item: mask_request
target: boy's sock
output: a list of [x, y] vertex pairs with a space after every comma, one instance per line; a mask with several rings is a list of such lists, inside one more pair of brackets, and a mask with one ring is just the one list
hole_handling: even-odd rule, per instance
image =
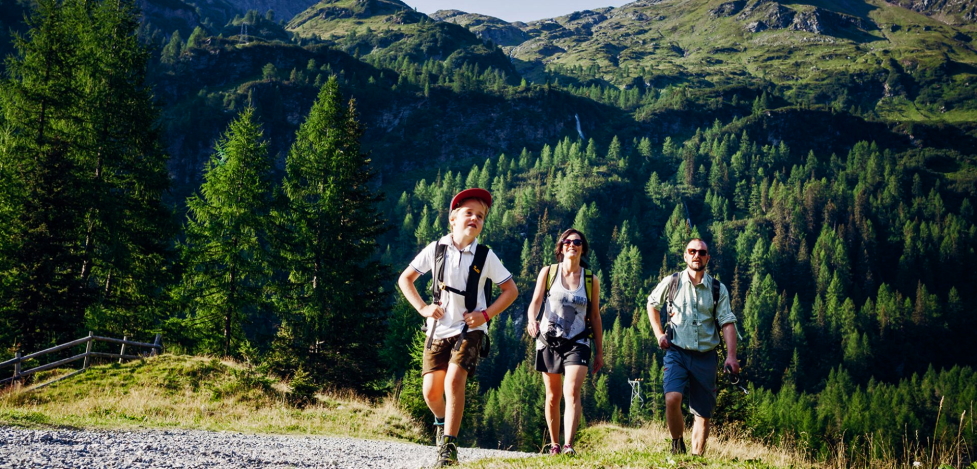
[[435, 417], [434, 425], [435, 427], [435, 446], [439, 447], [442, 445], [444, 438], [444, 417], [439, 418]]

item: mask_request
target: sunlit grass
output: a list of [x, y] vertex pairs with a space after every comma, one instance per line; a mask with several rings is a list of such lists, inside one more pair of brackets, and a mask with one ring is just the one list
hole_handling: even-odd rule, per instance
[[[257, 372], [244, 364], [207, 357], [165, 355], [141, 361], [95, 366], [81, 374], [39, 390], [8, 388], [0, 391], [0, 425], [33, 428], [65, 427], [107, 429], [147, 429], [174, 428], [268, 434], [340, 436], [379, 440], [426, 442], [427, 436], [421, 424], [412, 420], [391, 398], [373, 401], [348, 393], [319, 394], [314, 404], [301, 408], [287, 401], [288, 383]], [[599, 422], [580, 431], [577, 441], [578, 456], [479, 460], [465, 466], [481, 468], [580, 467], [597, 468], [693, 468], [710, 467], [751, 468], [830, 468], [861, 467], [883, 469], [906, 467], [906, 461], [952, 461], [960, 449], [952, 436], [940, 439], [942, 446], [932, 449], [907, 445], [904, 454], [890, 454], [873, 449], [866, 454], [863, 446], [842, 443], [822, 462], [817, 462], [789, 443], [769, 447], [737, 431], [716, 431], [710, 438], [704, 457], [670, 455], [670, 437], [661, 422], [653, 422], [637, 429]], [[50, 372], [38, 382], [56, 377], [59, 372]], [[689, 432], [684, 435], [687, 443], [692, 440]]]
[[348, 394], [319, 394], [314, 405], [298, 408], [288, 403], [285, 396], [286, 383], [258, 375], [241, 364], [204, 357], [183, 357], [165, 355], [143, 361], [94, 367], [78, 376], [36, 391], [9, 389], [0, 398], [0, 425], [25, 426], [62, 426], [92, 428], [178, 428], [259, 433], [318, 435], [338, 435], [363, 438], [421, 441], [421, 429], [389, 399], [376, 403]]
[[[709, 439], [705, 456], [696, 458], [690, 455], [674, 456], [670, 454], [670, 436], [662, 424], [655, 423], [639, 428], [630, 428], [609, 424], [599, 424], [582, 430], [575, 446], [578, 453], [576, 457], [550, 456], [528, 459], [505, 459], [483, 460], [472, 463], [469, 467], [486, 468], [584, 467], [591, 468], [692, 468], [710, 467], [747, 468], [774, 468], [789, 467], [796, 468], [817, 467], [801, 455], [785, 449], [766, 447], [735, 434], [723, 434], [715, 435]], [[688, 432], [685, 437], [687, 444], [692, 437]]]

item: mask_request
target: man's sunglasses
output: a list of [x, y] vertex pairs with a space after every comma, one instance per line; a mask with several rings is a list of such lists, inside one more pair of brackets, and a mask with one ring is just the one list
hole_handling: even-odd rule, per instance
[[698, 249], [700, 250], [690, 248], [686, 250], [689, 255], [694, 257], [698, 253], [700, 257], [704, 257], [709, 255], [709, 254], [708, 250], [704, 249]]
[[564, 239], [563, 241], [562, 239], [562, 244], [567, 246], [571, 244], [575, 246], [581, 246], [584, 242], [580, 239]]

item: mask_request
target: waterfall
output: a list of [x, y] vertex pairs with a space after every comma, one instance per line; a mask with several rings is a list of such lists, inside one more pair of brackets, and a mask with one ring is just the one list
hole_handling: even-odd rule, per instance
[[576, 125], [576, 129], [582, 141], [583, 140], [586, 139], [585, 138], [581, 128], [580, 120], [579, 115], [575, 113]]

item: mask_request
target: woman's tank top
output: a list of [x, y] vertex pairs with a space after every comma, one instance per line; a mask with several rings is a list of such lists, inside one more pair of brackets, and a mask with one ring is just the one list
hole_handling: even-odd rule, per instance
[[[540, 324], [540, 333], [536, 346], [537, 351], [545, 347], [544, 335], [551, 335], [567, 339], [582, 333], [586, 327], [587, 303], [586, 289], [582, 267], [579, 285], [575, 290], [571, 291], [564, 286], [562, 276], [562, 264], [557, 264], [558, 270], [549, 291], [549, 295], [544, 302], [544, 312]], [[577, 343], [589, 346], [589, 339], [581, 338]]]

